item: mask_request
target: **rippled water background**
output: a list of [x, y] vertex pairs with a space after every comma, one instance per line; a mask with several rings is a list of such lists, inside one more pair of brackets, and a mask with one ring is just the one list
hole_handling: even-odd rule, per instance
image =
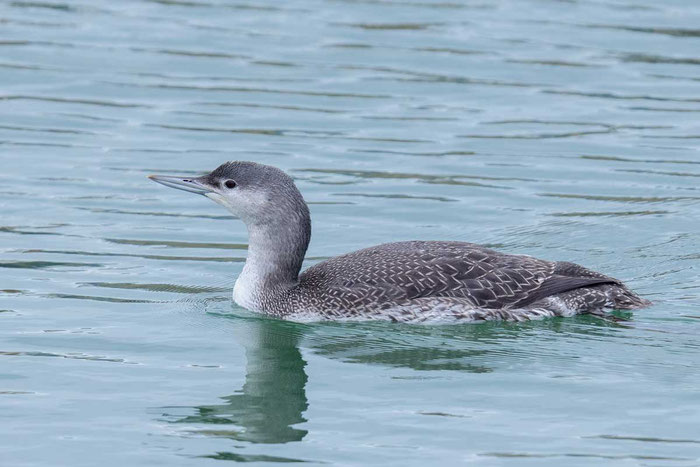
[[[700, 3], [689, 1], [613, 0], [531, 1], [267, 1], [179, 0], [102, 2], [3, 1], [0, 13], [0, 464], [16, 466], [217, 465], [216, 461], [400, 465], [473, 462], [483, 465], [698, 465], [700, 461], [700, 272], [700, 73]], [[513, 324], [430, 326], [375, 324], [294, 324], [259, 318], [230, 303], [230, 289], [245, 259], [246, 230], [212, 202], [148, 182], [147, 173], [197, 174], [230, 159], [248, 159], [279, 166], [293, 175], [311, 205], [314, 233], [307, 263], [373, 244], [404, 239], [451, 239], [490, 244], [506, 251], [575, 261], [623, 279], [657, 304], [619, 324], [586, 317]]]

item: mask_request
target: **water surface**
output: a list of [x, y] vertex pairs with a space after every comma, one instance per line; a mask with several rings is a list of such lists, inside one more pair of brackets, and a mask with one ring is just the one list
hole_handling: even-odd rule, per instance
[[[618, 0], [449, 2], [436, 0], [296, 1], [151, 0], [111, 1], [6, 1], [0, 4], [0, 412], [0, 464], [18, 466], [220, 465], [216, 461], [356, 465], [364, 464], [599, 465], [691, 466], [700, 464], [700, 312], [699, 308], [700, 214], [700, 5], [689, 1]], [[486, 244], [506, 251], [580, 263], [623, 279], [656, 305], [616, 323], [590, 317], [458, 326], [415, 326], [380, 323], [287, 323], [255, 316], [230, 303], [230, 290], [246, 256], [246, 229], [212, 202], [148, 182], [147, 173], [199, 174], [233, 158], [277, 165], [293, 175], [310, 205], [315, 229], [306, 264], [376, 243], [412, 239], [462, 240]]]

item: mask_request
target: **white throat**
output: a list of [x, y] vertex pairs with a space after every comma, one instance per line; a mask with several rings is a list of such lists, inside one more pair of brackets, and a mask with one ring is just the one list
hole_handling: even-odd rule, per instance
[[264, 312], [259, 305], [261, 300], [260, 299], [261, 291], [258, 286], [260, 282], [255, 276], [255, 274], [246, 271], [247, 264], [236, 281], [233, 290], [233, 300], [240, 306], [249, 310], [259, 312]]
[[252, 311], [263, 312], [262, 302], [264, 301], [266, 271], [269, 269], [266, 266], [266, 258], [262, 258], [254, 249], [249, 248], [248, 257], [241, 273], [235, 283], [233, 290], [233, 300], [239, 305]]
[[291, 268], [289, 259], [295, 255], [294, 236], [287, 235], [296, 225], [291, 226], [286, 229], [282, 229], [269, 225], [248, 225], [249, 243], [247, 258], [242, 271], [235, 283], [233, 293], [233, 300], [239, 305], [247, 309], [258, 312], [275, 312], [267, 308], [275, 306], [277, 298], [286, 291], [297, 284], [298, 266]]

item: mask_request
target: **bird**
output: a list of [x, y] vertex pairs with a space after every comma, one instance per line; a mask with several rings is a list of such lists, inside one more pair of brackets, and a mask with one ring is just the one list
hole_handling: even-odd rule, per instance
[[245, 224], [249, 239], [246, 261], [233, 289], [233, 301], [242, 307], [272, 317], [296, 321], [351, 320], [380, 320], [406, 323], [467, 322], [499, 320], [522, 321], [547, 317], [564, 317], [579, 314], [604, 314], [608, 311], [644, 308], [652, 303], [631, 291], [619, 280], [567, 261], [550, 261], [525, 255], [504, 253], [476, 244], [458, 241], [405, 241], [381, 244], [324, 260], [300, 272], [311, 237], [311, 220], [308, 206], [292, 178], [279, 168], [250, 161], [228, 161], [204, 176], [192, 177], [149, 175], [151, 180], [166, 186], [205, 196], [224, 207]]

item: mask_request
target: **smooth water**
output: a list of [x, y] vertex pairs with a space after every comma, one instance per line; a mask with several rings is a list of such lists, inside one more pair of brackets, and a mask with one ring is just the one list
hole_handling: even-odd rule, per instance
[[[219, 0], [81, 1], [2, 1], [0, 20], [0, 464], [10, 466], [142, 466], [219, 465], [216, 461], [358, 465], [626, 465], [669, 466], [700, 465], [700, 77], [700, 4], [692, 1], [611, 0], [447, 1], [442, 0], [230, 1]], [[148, 173], [198, 174], [230, 159], [253, 160], [279, 166], [294, 176], [310, 205], [315, 228], [307, 263], [378, 243], [406, 239], [460, 240], [488, 244], [506, 251], [580, 263], [622, 279], [657, 304], [618, 323], [587, 317], [532, 322], [426, 326], [379, 323], [287, 323], [254, 315], [230, 303], [231, 288], [246, 256], [245, 227], [205, 198], [164, 188], [145, 179]]]

